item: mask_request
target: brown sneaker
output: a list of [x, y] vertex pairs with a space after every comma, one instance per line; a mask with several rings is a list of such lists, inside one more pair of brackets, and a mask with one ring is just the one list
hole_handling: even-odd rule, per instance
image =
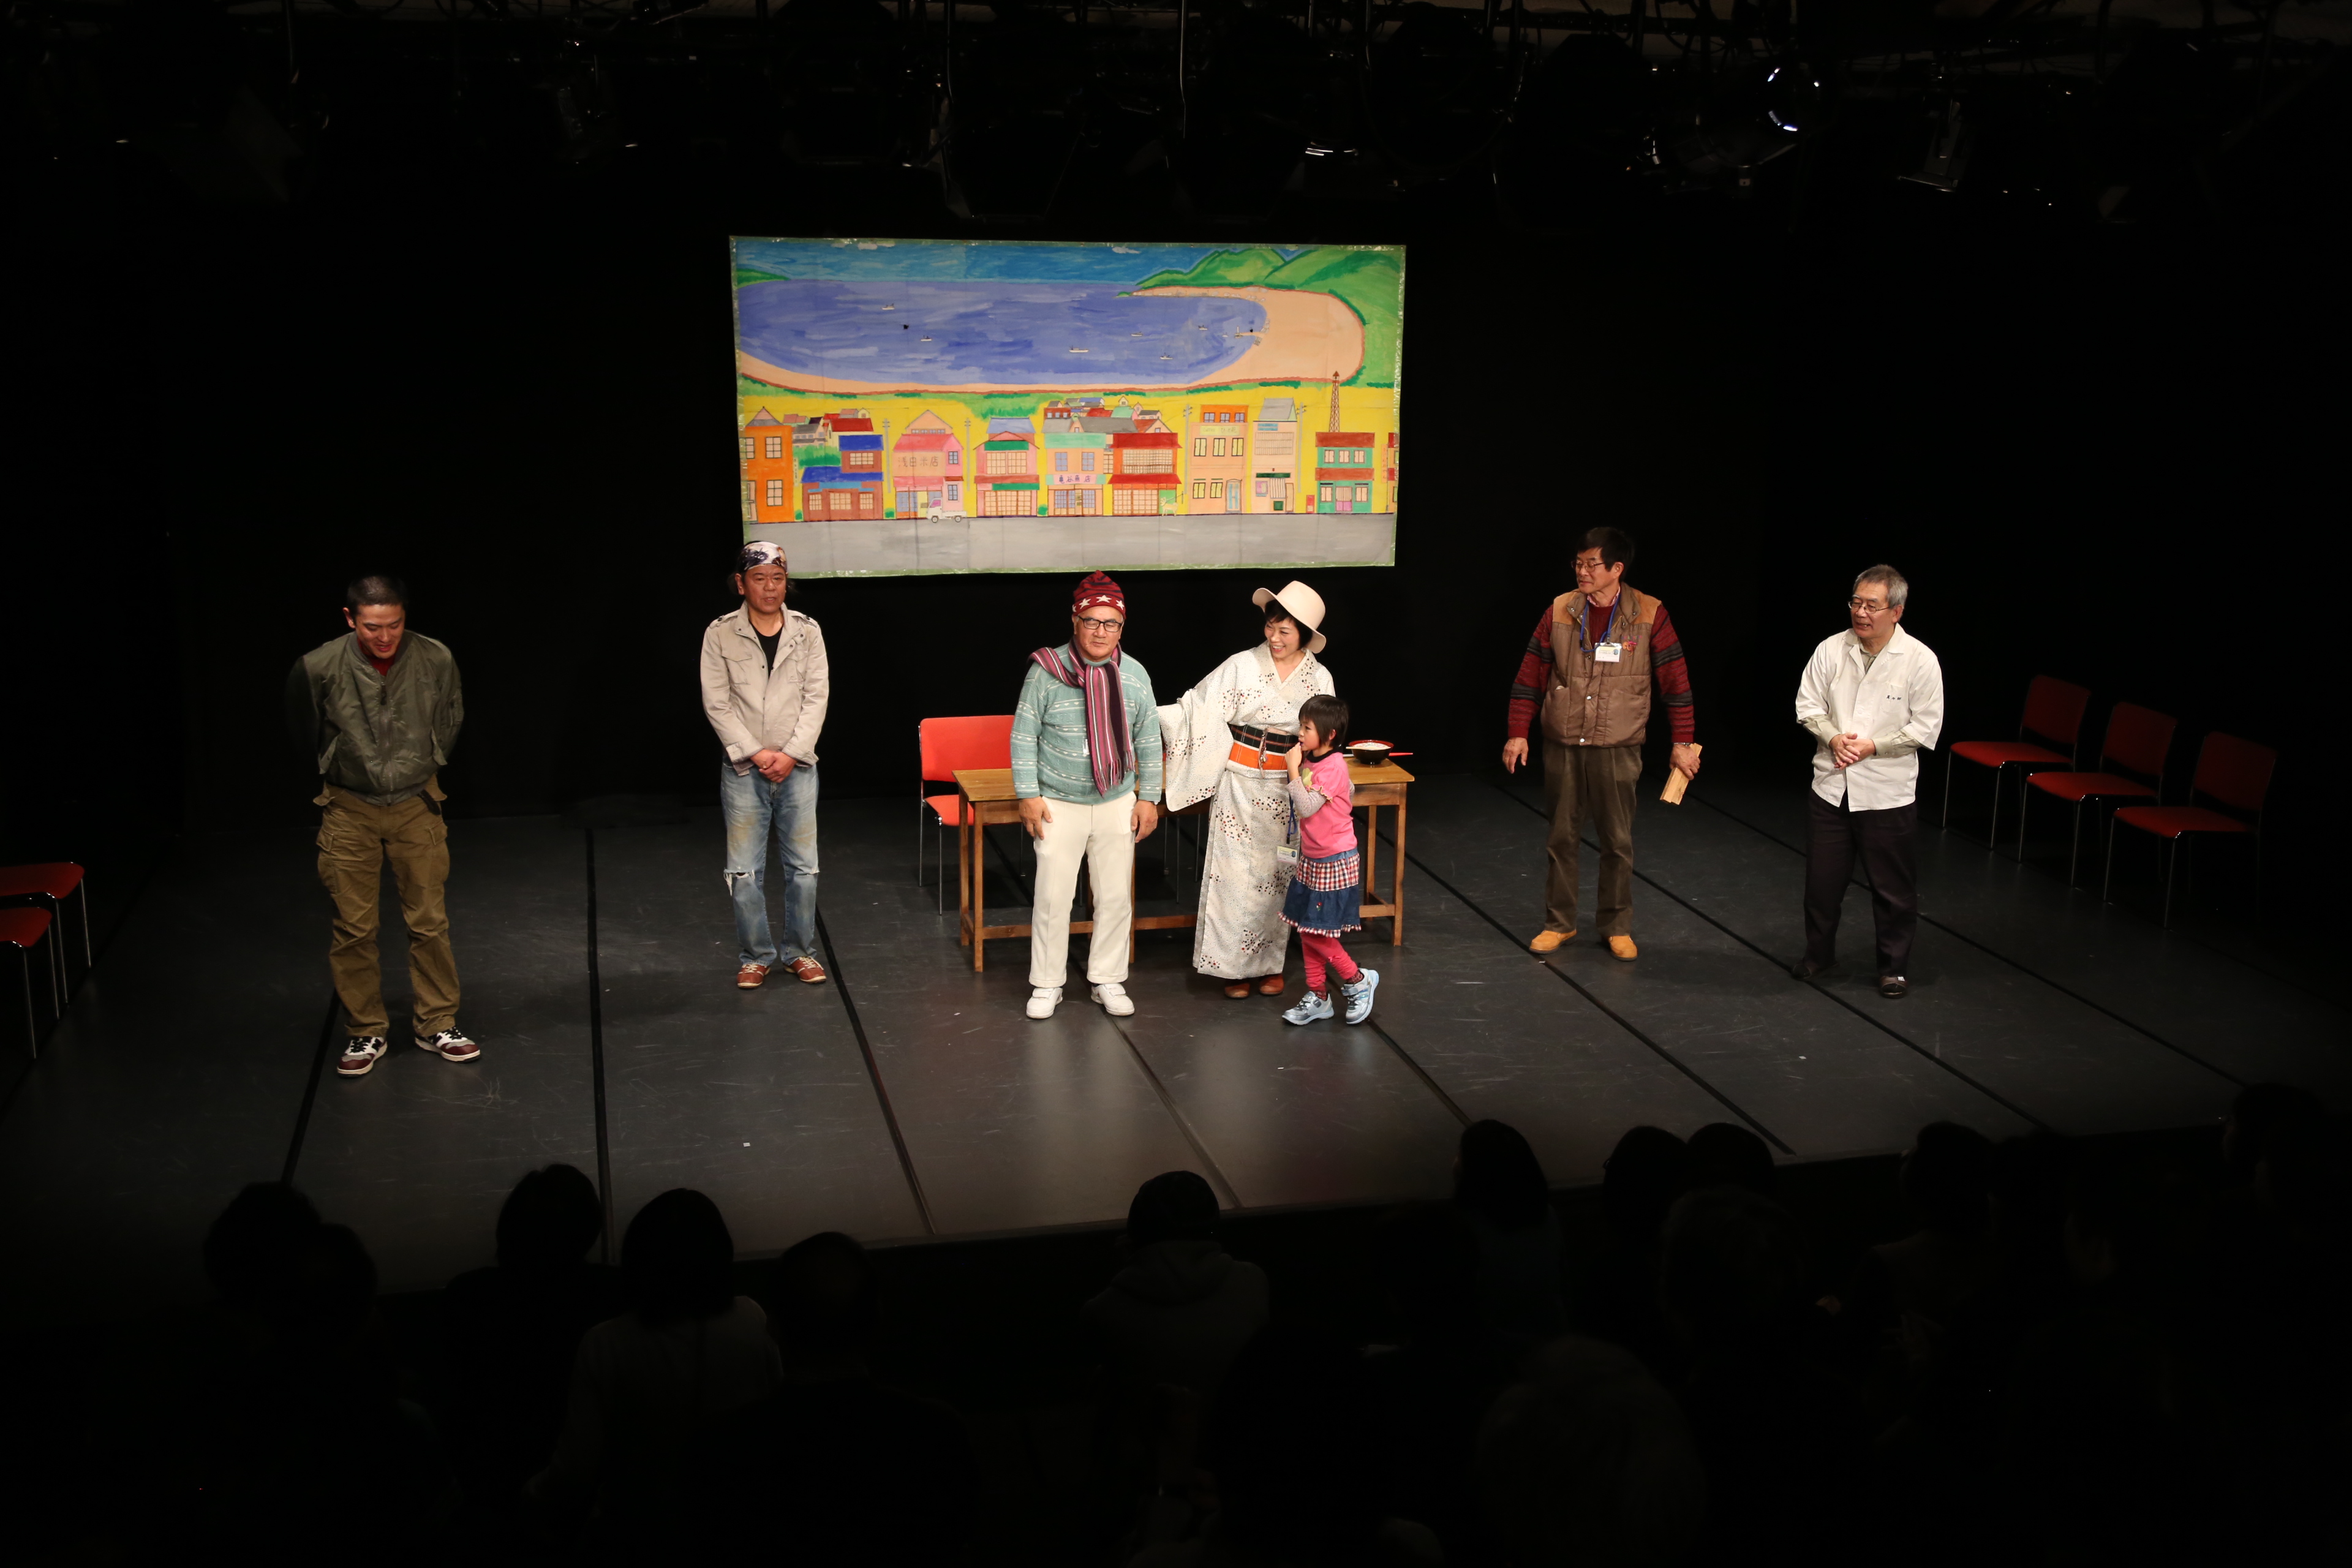
[[1568, 943], [1576, 935], [1576, 931], [1559, 932], [1545, 931], [1538, 933], [1528, 945], [1529, 951], [1538, 954], [1550, 952]]
[[1260, 995], [1274, 996], [1282, 994], [1285, 989], [1285, 975], [1279, 972], [1262, 978], [1255, 988]]
[[743, 989], [755, 989], [762, 985], [769, 972], [769, 966], [754, 963], [742, 965], [736, 977], [737, 987]]
[[790, 960], [783, 967], [804, 984], [814, 984], [824, 983], [827, 978], [827, 973], [819, 963], [811, 957], [803, 956]]

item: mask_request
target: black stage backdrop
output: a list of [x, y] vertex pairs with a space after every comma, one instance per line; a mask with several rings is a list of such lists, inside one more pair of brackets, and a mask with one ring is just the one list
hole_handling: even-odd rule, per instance
[[[2332, 576], [2316, 555], [2341, 529], [2340, 314], [2293, 319], [2242, 285], [2297, 267], [2293, 241], [2023, 223], [1913, 188], [1916, 205], [1788, 230], [1714, 200], [1627, 231], [1507, 229], [1471, 195], [1407, 205], [1379, 228], [1310, 218], [1238, 232], [1133, 213], [1083, 237], [1408, 242], [1404, 489], [1397, 568], [1309, 573], [1331, 605], [1329, 659], [1364, 732], [1396, 740], [1424, 773], [1494, 768], [1512, 668], [1580, 527], [1613, 521], [1642, 542], [1633, 580], [1670, 605], [1686, 644], [1711, 762], [1800, 779], [1808, 745], [1788, 719], [1796, 673], [1862, 565], [1894, 561], [1915, 584], [1908, 626], [1942, 655], [1954, 738], [2011, 734], [2027, 677], [2044, 669], [2182, 715], [2185, 742], [2221, 727], [2280, 746], [2273, 918], [2321, 905], [2345, 858], [2324, 819]], [[298, 206], [243, 215], [173, 206], [126, 178], [34, 188], [13, 221], [15, 519], [8, 526], [5, 853], [125, 863], [172, 834], [303, 822], [312, 787], [279, 729], [281, 677], [297, 654], [338, 631], [341, 584], [371, 568], [409, 579], [415, 627], [451, 644], [466, 674], [469, 724], [446, 783], [459, 816], [543, 812], [614, 793], [711, 797], [716, 753], [696, 700], [699, 629], [733, 603], [723, 578], [738, 535], [731, 458], [728, 234], [959, 233], [924, 185], [746, 195], [723, 171], [621, 168], [599, 176], [351, 174]], [[1028, 649], [1066, 635], [1064, 574], [810, 582], [795, 600], [825, 626], [835, 677], [822, 768], [831, 795], [910, 794], [919, 716], [1007, 710]], [[1133, 651], [1168, 698], [1256, 634], [1248, 595], [1266, 573], [1129, 573]]]

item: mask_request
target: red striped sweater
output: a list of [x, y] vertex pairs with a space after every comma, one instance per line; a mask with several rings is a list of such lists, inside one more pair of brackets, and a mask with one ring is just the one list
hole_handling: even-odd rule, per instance
[[[1651, 637], [1651, 664], [1669, 721], [1673, 742], [1685, 743], [1695, 741], [1695, 716], [1689, 674], [1680, 641], [1664, 605], [1659, 604]], [[1550, 637], [1551, 609], [1547, 605], [1529, 640], [1510, 691], [1507, 739], [1527, 738], [1534, 728], [1544, 691], [1549, 681], [1553, 659]], [[1587, 634], [1598, 641], [1610, 621], [1610, 608], [1587, 605]]]

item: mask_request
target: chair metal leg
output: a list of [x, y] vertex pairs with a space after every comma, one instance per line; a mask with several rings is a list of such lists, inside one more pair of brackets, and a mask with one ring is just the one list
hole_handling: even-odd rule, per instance
[[86, 873], [76, 888], [77, 905], [84, 938], [86, 973], [94, 966], [94, 952], [92, 931], [89, 914], [87, 892], [88, 880]]
[[2114, 847], [2118, 817], [2111, 813], [2106, 836], [2106, 845], [2102, 889], [2102, 904], [2111, 902], [2112, 879], [2114, 861]]
[[938, 912], [944, 914], [944, 819], [939, 819], [936, 826], [935, 858], [939, 874], [938, 888]]
[[1941, 820], [1939, 824], [1939, 830], [1948, 829], [1953, 768], [1958, 754], [1947, 750], [1947, 777], [1943, 795]]
[[18, 946], [21, 985], [28, 1054], [37, 1060], [38, 1056], [38, 1038], [30, 983], [30, 968], [31, 957], [29, 950]]
[[2180, 850], [2180, 840], [2176, 837], [2168, 847], [2165, 874], [2165, 889], [2160, 925], [2162, 929], [2169, 929], [2173, 895], [2174, 879]]
[[2083, 816], [2087, 800], [2078, 800], [2074, 806], [2067, 881], [2068, 888], [2071, 891], [2076, 885], [2078, 871]]
[[2021, 780], [2018, 828], [2018, 840], [2014, 859], [2021, 865], [2024, 860], [2032, 786], [2029, 776]]
[[2004, 766], [1995, 766], [1992, 770], [1992, 797], [1990, 824], [1989, 828], [1988, 846], [1989, 850], [1997, 850], [1998, 839], [1999, 814], [2002, 781], [2005, 771]]

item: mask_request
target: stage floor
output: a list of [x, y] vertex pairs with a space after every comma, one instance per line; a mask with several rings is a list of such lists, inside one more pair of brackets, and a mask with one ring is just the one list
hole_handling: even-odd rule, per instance
[[[1683, 808], [1643, 804], [1633, 965], [1586, 940], [1539, 961], [1522, 946], [1540, 923], [1544, 822], [1530, 790], [1468, 777], [1429, 778], [1412, 787], [1405, 946], [1379, 921], [1353, 946], [1384, 978], [1370, 1026], [1286, 1026], [1273, 1000], [1234, 1003], [1191, 971], [1189, 931], [1144, 933], [1123, 1021], [1073, 995], [1049, 1023], [1026, 1020], [1026, 942], [994, 942], [982, 975], [913, 869], [909, 803], [855, 800], [822, 807], [822, 924], [834, 984], [737, 992], [715, 809], [668, 825], [576, 829], [547, 817], [454, 823], [450, 909], [478, 1065], [454, 1067], [405, 1044], [362, 1080], [332, 1073], [340, 1034], [324, 969], [327, 914], [307, 834], [192, 838], [155, 874], [35, 1066], [16, 1067], [0, 1129], [0, 1319], [118, 1318], [198, 1291], [196, 1248], [208, 1221], [243, 1182], [288, 1175], [367, 1240], [388, 1290], [429, 1288], [488, 1259], [498, 1205], [525, 1169], [563, 1160], [597, 1173], [622, 1221], [661, 1189], [691, 1184], [714, 1196], [748, 1256], [834, 1227], [879, 1244], [1117, 1222], [1139, 1181], [1171, 1167], [1199, 1170], [1231, 1209], [1262, 1211], [1442, 1194], [1461, 1126], [1496, 1116], [1527, 1132], [1556, 1184], [1588, 1184], [1626, 1127], [1744, 1121], [1790, 1162], [1900, 1149], [1925, 1121], [1951, 1118], [1999, 1138], [2036, 1125], [2084, 1134], [2212, 1123], [2242, 1084], [2282, 1079], [2341, 1100], [2352, 1079], [2345, 1011], [2294, 984], [1957, 836], [1922, 835], [1923, 923], [1908, 999], [1885, 1002], [1870, 982], [1867, 893], [1849, 894], [1846, 951], [1864, 959], [1811, 985], [1786, 974], [1801, 945], [1802, 786], [1764, 791], [1711, 773]], [[1024, 843], [1008, 828], [992, 835], [990, 888], [1006, 919], [1027, 901]], [[1184, 899], [1186, 844], [1165, 874], [1156, 843], [1141, 857], [1147, 909]]]

